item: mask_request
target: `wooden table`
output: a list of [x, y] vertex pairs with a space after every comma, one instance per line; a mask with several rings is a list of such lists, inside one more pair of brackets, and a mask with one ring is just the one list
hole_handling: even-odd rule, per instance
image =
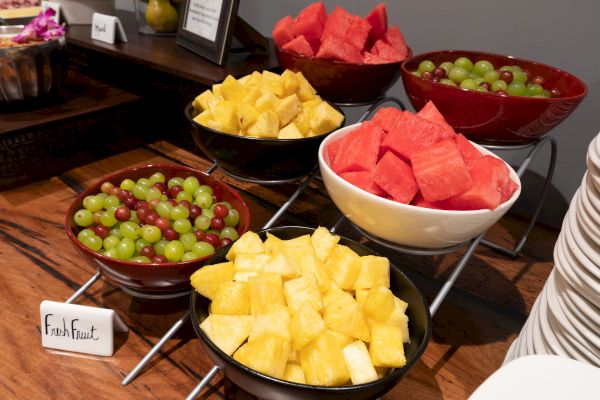
[[[113, 308], [130, 327], [129, 333], [117, 336], [115, 354], [111, 357], [97, 357], [49, 350], [41, 347], [39, 305], [43, 299], [64, 301], [96, 272], [76, 252], [69, 243], [63, 227], [65, 211], [80, 190], [107, 173], [126, 167], [153, 162], [175, 162], [206, 170], [211, 162], [165, 142], [157, 143], [106, 158], [42, 181], [0, 193], [0, 285], [3, 322], [0, 326], [0, 394], [3, 399], [21, 398], [38, 399], [182, 399], [212, 367], [188, 323], [137, 378], [125, 388], [119, 383], [174, 322], [186, 311], [187, 299], [152, 301], [133, 298], [105, 279], [95, 284], [77, 303], [86, 305]], [[501, 365], [509, 345], [516, 336], [553, 265], [552, 250], [558, 232], [536, 226], [520, 258], [512, 260], [480, 246], [433, 320], [433, 335], [425, 354], [404, 380], [386, 395], [384, 399], [464, 399]], [[431, 300], [461, 255], [457, 253], [435, 257], [404, 256], [373, 246], [392, 258]], [[315, 180], [280, 220], [278, 224], [331, 225], [341, 216], [327, 196], [321, 182]], [[259, 229], [298, 186], [294, 184], [267, 187], [239, 182], [225, 176], [218, 170], [213, 174], [237, 188], [251, 208], [253, 229]], [[509, 216], [489, 230], [488, 238], [510, 245], [526, 226], [524, 222]], [[249, 398], [218, 373], [201, 399]], [[360, 236], [347, 222], [337, 232], [360, 240]]]

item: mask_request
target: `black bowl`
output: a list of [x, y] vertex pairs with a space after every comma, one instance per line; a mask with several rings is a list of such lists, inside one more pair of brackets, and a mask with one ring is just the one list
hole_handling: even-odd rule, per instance
[[[192, 120], [197, 114], [191, 102], [184, 109], [185, 115], [192, 127], [192, 135], [194, 140], [199, 147], [209, 158], [218, 163], [226, 173], [242, 180], [276, 182], [292, 181], [307, 175], [317, 167], [317, 159], [318, 149], [322, 141], [329, 133], [307, 138], [297, 139], [276, 139], [241, 136], [220, 132], [206, 127]], [[332, 105], [336, 110], [344, 115], [339, 107]], [[339, 128], [344, 125], [345, 119]]]
[[[243, 365], [221, 351], [205, 334], [199, 325], [207, 317], [209, 300], [193, 291], [190, 301], [192, 324], [203, 346], [211, 359], [231, 381], [246, 391], [262, 399], [277, 400], [301, 400], [310, 399], [329, 400], [350, 399], [357, 400], [377, 398], [389, 391], [400, 381], [417, 362], [424, 352], [431, 335], [431, 317], [427, 302], [421, 293], [409, 279], [396, 267], [392, 266], [390, 270], [391, 291], [409, 304], [407, 314], [409, 318], [410, 344], [405, 344], [406, 365], [402, 368], [396, 369], [380, 379], [366, 384], [330, 387], [299, 384], [278, 379], [262, 374]], [[282, 239], [290, 239], [306, 234], [311, 234], [315, 229], [303, 227], [278, 227], [257, 232], [264, 241], [268, 232]], [[360, 255], [377, 254], [352, 240], [341, 237], [340, 244], [346, 245]], [[216, 253], [208, 264], [224, 262], [229, 246]]]

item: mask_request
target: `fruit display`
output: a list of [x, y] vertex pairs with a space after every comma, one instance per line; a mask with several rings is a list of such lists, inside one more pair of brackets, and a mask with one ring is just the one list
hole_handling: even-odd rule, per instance
[[344, 116], [327, 102], [323, 101], [301, 72], [284, 71], [281, 75], [266, 70], [261, 73], [256, 71], [239, 79], [229, 76], [220, 84], [213, 85], [212, 90], [206, 90], [195, 98], [192, 106], [199, 114], [192, 120], [215, 131], [236, 135], [261, 138], [298, 139], [322, 135], [340, 127], [344, 120]]
[[482, 59], [475, 62], [465, 56], [456, 58], [453, 62], [447, 61], [436, 65], [432, 60], [424, 60], [420, 62], [417, 70], [412, 73], [422, 78], [443, 84], [486, 93], [493, 93], [503, 96], [525, 96], [538, 98], [561, 97], [562, 93], [559, 88], [544, 88], [546, 81], [542, 76], [537, 75], [533, 76], [530, 72], [517, 65], [504, 65], [497, 68], [490, 61]]
[[416, 114], [391, 107], [379, 109], [370, 121], [363, 122], [357, 129], [328, 145], [327, 152], [332, 170], [343, 179], [360, 188], [375, 195], [406, 204], [435, 209], [462, 210], [494, 209], [510, 198], [519, 186], [510, 178], [508, 168], [501, 159], [480, 153], [462, 134], [456, 133], [439, 112], [433, 103], [429, 103]]
[[162, 172], [155, 172], [151, 176], [137, 180], [125, 179], [117, 186], [108, 181], [102, 183], [100, 193], [88, 195], [83, 200], [83, 207], [73, 213], [73, 222], [81, 228], [77, 233], [77, 239], [89, 249], [115, 259], [143, 263], [159, 263], [188, 261], [206, 257], [214, 253], [216, 249], [223, 247], [238, 239], [237, 227], [240, 220], [240, 213], [227, 202], [222, 200], [221, 188], [201, 184], [195, 176], [166, 178]]
[[399, 28], [395, 25], [388, 28], [387, 11], [384, 3], [379, 4], [364, 18], [350, 13], [338, 5], [329, 16], [323, 2], [316, 2], [306, 7], [294, 18], [288, 15], [277, 22], [274, 27], [272, 33], [276, 45], [279, 49], [299, 54], [304, 56], [341, 61], [356, 64], [378, 64], [402, 61], [408, 56], [409, 52], [405, 39]]
[[340, 238], [321, 226], [311, 233], [284, 240], [268, 233], [264, 242], [257, 233], [247, 232], [229, 248], [225, 262], [204, 266], [191, 276], [191, 283], [197, 292], [210, 300], [209, 314], [200, 324], [200, 328], [217, 347], [237, 361], [261, 373], [283, 380], [321, 386], [337, 386], [371, 382], [406, 364], [404, 344], [409, 342], [408, 318], [406, 314], [408, 304], [394, 295], [390, 289], [390, 266], [388, 258], [372, 255], [360, 256], [349, 247], [339, 244]]

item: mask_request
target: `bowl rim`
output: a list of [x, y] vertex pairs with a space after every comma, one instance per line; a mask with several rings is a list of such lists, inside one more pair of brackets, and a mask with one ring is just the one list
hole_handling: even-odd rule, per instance
[[225, 187], [243, 206], [243, 210], [239, 210], [241, 222], [242, 211], [246, 222], [242, 228], [242, 234], [251, 229], [251, 215], [250, 210], [246, 203], [239, 193], [234, 188], [218, 179], [202, 171], [187, 166], [174, 164], [146, 164], [122, 169], [102, 177], [89, 186], [83, 191], [72, 201], [67, 209], [64, 226], [67, 235], [71, 242], [79, 249], [92, 257], [99, 262], [117, 263], [123, 266], [133, 268], [144, 268], [148, 269], [150, 267], [164, 269], [173, 268], [173, 269], [205, 262], [220, 250], [215, 249], [215, 253], [204, 257], [186, 261], [158, 263], [143, 263], [117, 259], [103, 255], [90, 249], [80, 242], [71, 227], [71, 219], [75, 212], [75, 206], [82, 201], [87, 196], [99, 192], [99, 187], [103, 182], [118, 178], [122, 176], [125, 180], [125, 174], [130, 174], [137, 171], [153, 168], [158, 169], [173, 169], [187, 171], [199, 175], [203, 175], [210, 180], [217, 182]]
[[321, 143], [318, 153], [319, 163], [321, 168], [325, 167], [325, 171], [339, 184], [347, 189], [358, 190], [361, 195], [365, 196], [369, 199], [380, 203], [384, 206], [388, 206], [399, 211], [406, 211], [417, 210], [424, 214], [428, 214], [433, 217], [437, 216], [444, 217], [452, 215], [471, 216], [476, 216], [495, 213], [506, 208], [510, 208], [521, 194], [522, 185], [519, 176], [509, 164], [501, 158], [492, 152], [469, 140], [469, 142], [485, 155], [490, 155], [503, 161], [509, 171], [509, 176], [518, 186], [517, 190], [511, 195], [511, 197], [492, 210], [488, 209], [468, 210], [456, 210], [434, 209], [406, 204], [398, 202], [378, 196], [362, 189], [348, 182], [337, 174], [331, 167], [328, 160], [325, 159], [324, 153], [325, 149], [330, 142], [334, 141], [337, 137], [357, 128], [363, 122], [360, 122], [340, 129], [333, 133]]
[[[244, 365], [225, 353], [212, 342], [200, 327], [200, 324], [194, 311], [196, 298], [201, 295], [193, 289], [190, 298], [190, 314], [193, 327], [198, 337], [224, 360], [254, 377], [272, 384], [282, 385], [300, 390], [316, 390], [322, 392], [333, 393], [364, 389], [380, 385], [381, 383], [394, 381], [404, 371], [408, 372], [421, 358], [428, 346], [432, 333], [432, 318], [426, 298], [415, 284], [403, 273], [401, 269], [390, 262], [390, 268], [393, 268], [405, 278], [409, 286], [419, 296], [426, 311], [427, 319], [427, 326], [424, 335], [424, 339], [416, 351], [413, 359], [401, 368], [395, 368], [388, 374], [374, 381], [356, 385], [352, 384], [343, 386], [324, 386], [304, 384], [288, 381], [267, 375], [248, 367]], [[315, 228], [290, 225], [258, 230], [256, 234], [265, 233], [270, 233], [275, 234], [279, 231], [291, 229], [305, 230], [306, 233], [314, 232]], [[336, 233], [340, 238], [352, 243], [357, 246], [365, 249], [372, 255], [381, 255], [375, 251], [349, 238]], [[214, 258], [220, 253], [226, 253], [232, 244], [215, 253]]]
[[[461, 90], [468, 93], [475, 93], [496, 99], [500, 98], [521, 99], [525, 101], [550, 102], [557, 102], [569, 100], [579, 100], [584, 98], [588, 93], [588, 88], [584, 81], [571, 73], [556, 67], [536, 61], [530, 60], [525, 58], [497, 53], [484, 52], [476, 50], [456, 50], [441, 50], [431, 51], [415, 55], [404, 60], [400, 66], [403, 77], [407, 75], [425, 82], [428, 82], [437, 87], [447, 87]], [[450, 55], [455, 53], [457, 54], [464, 53], [475, 54], [482, 57], [489, 56], [507, 58], [553, 70], [558, 73], [566, 75], [584, 88], [581, 93], [571, 96], [552, 97], [546, 98], [540, 98], [525, 96], [500, 96], [492, 92], [482, 92], [461, 88], [457, 86], [449, 86], [438, 82], [434, 82], [412, 74], [412, 72], [407, 69], [406, 65], [418, 58], [428, 57], [434, 55], [446, 54]]]
[[277, 53], [281, 53], [295, 57], [301, 59], [309, 61], [313, 61], [317, 60], [336, 65], [351, 66], [370, 66], [372, 67], [381, 65], [390, 66], [396, 64], [400, 65], [404, 61], [412, 56], [412, 48], [407, 46], [408, 50], [408, 57], [402, 60], [383, 63], [372, 64], [366, 63], [353, 63], [345, 61], [336, 60], [324, 58], [320, 58], [315, 56], [308, 56], [297, 53], [275, 46]]

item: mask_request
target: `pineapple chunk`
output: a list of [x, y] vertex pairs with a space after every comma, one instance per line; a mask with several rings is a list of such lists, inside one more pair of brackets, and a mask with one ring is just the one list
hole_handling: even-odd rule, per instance
[[196, 97], [193, 102], [193, 106], [196, 110], [201, 111], [208, 110], [211, 106], [215, 104], [217, 100], [215, 95], [213, 94], [211, 90], [206, 90]]
[[358, 275], [360, 266], [359, 264], [355, 262], [359, 257], [355, 252], [348, 247], [343, 245], [337, 244], [333, 249], [328, 259], [324, 264], [325, 270], [329, 273], [329, 277], [341, 288], [347, 290], [351, 290]]
[[292, 313], [295, 313], [302, 305], [307, 303], [317, 311], [320, 311], [323, 307], [321, 296], [316, 280], [311, 277], [302, 276], [284, 283], [284, 292], [288, 307], [289, 307]]
[[311, 276], [316, 280], [318, 287], [321, 292], [328, 290], [331, 283], [328, 275], [321, 262], [317, 257], [315, 253], [311, 251], [308, 251], [301, 255], [300, 260], [300, 267], [302, 271], [301, 275], [306, 276]]
[[316, 254], [319, 259], [324, 262], [329, 256], [334, 247], [339, 243], [340, 237], [336, 235], [331, 234], [330, 231], [325, 228], [320, 226], [315, 230], [311, 236], [311, 241]]
[[251, 277], [258, 276], [260, 272], [256, 271], [241, 271], [239, 272], [234, 272], [234, 275], [233, 280], [237, 282], [248, 282], [248, 281]]
[[299, 87], [299, 81], [297, 75], [292, 71], [286, 69], [281, 75], [283, 82], [283, 91], [282, 96], [285, 97], [296, 93]]
[[283, 279], [292, 279], [296, 278], [300, 275], [301, 271], [299, 266], [297, 262], [291, 260], [282, 252], [278, 252], [262, 267], [262, 271], [266, 273], [275, 273], [281, 275]]
[[325, 334], [331, 336], [337, 341], [341, 348], [342, 348], [351, 343], [355, 340], [350, 336], [335, 331], [330, 329], [326, 329]]
[[380, 379], [387, 375], [390, 371], [390, 368], [382, 367], [375, 367], [375, 370], [377, 374], [377, 378]]
[[213, 119], [208, 119], [207, 121], [206, 119], [204, 126], [219, 132], [224, 132], [234, 134], [237, 133], [233, 131], [227, 132], [226, 131], [227, 128], [222, 124], [220, 122], [216, 121]]
[[302, 104], [303, 110], [307, 110], [311, 112], [320, 104], [323, 102], [323, 101], [320, 96], [316, 96], [312, 99], [307, 101], [303, 101]]
[[228, 252], [226, 256], [226, 260], [233, 261], [235, 258], [237, 253], [244, 253], [253, 254], [264, 253], [265, 251], [263, 243], [259, 236], [253, 232], [249, 231], [245, 233], [236, 241], [234, 243]]
[[366, 345], [361, 341], [356, 341], [350, 344], [349, 344], [342, 349], [345, 361], [350, 374], [352, 384], [361, 384], [377, 380], [377, 373], [373, 365]]
[[190, 278], [191, 284], [198, 293], [212, 300], [216, 294], [219, 283], [233, 280], [233, 262], [226, 262], [217, 264], [206, 265], [192, 274]]
[[283, 378], [289, 352], [290, 343], [282, 339], [275, 337], [264, 336], [252, 342], [248, 342], [242, 346], [234, 353], [233, 358], [248, 367], [262, 373], [279, 379]]
[[233, 354], [238, 347], [245, 341], [249, 334], [253, 323], [253, 317], [246, 315], [229, 315], [211, 314], [200, 323], [200, 328], [204, 331], [210, 340], [221, 350], [228, 355]]
[[235, 110], [236, 108], [234, 103], [229, 101], [223, 101], [216, 103], [212, 111], [214, 120], [221, 124], [223, 132], [235, 134], [239, 131], [238, 119]]
[[348, 293], [344, 292], [329, 302], [324, 308], [323, 314], [326, 325], [333, 330], [364, 341], [369, 343], [370, 339], [369, 329], [363, 314], [354, 298]]
[[278, 97], [282, 97], [283, 93], [284, 85], [284, 81], [280, 75], [276, 73], [271, 72], [267, 70], [262, 71], [263, 85], [267, 87], [272, 93]]
[[275, 111], [279, 117], [280, 127], [284, 127], [296, 117], [302, 110], [302, 104], [296, 94], [293, 94], [282, 99], [276, 104]]
[[364, 304], [363, 309], [364, 312], [367, 317], [383, 323], [388, 319], [394, 310], [395, 306], [393, 293], [387, 288], [383, 286], [377, 286], [371, 289], [370, 289]]
[[291, 321], [291, 334], [293, 349], [296, 350], [300, 350], [318, 336], [326, 330], [325, 324], [319, 312], [313, 308], [313, 306], [306, 301], [293, 315]]
[[299, 352], [293, 349], [293, 347], [290, 347], [290, 352], [288, 358], [288, 362], [295, 362], [299, 360]]
[[240, 102], [245, 96], [246, 92], [243, 86], [232, 76], [228, 75], [222, 83], [221, 89], [221, 93], [225, 100], [235, 102]]
[[240, 315], [250, 314], [250, 308], [249, 291], [247, 282], [226, 281], [219, 284], [217, 291], [211, 303], [211, 312], [217, 314]]
[[305, 376], [301, 366], [296, 364], [288, 363], [286, 366], [283, 377], [283, 379], [287, 381], [303, 384], [307, 383], [306, 382]]
[[398, 327], [382, 324], [376, 322], [372, 324], [371, 333], [371, 340], [369, 348], [369, 352], [374, 366], [381, 367], [399, 368], [404, 366], [406, 363], [403, 344], [403, 336], [402, 329]]
[[341, 347], [331, 335], [322, 334], [307, 345], [300, 351], [300, 364], [303, 370], [307, 384], [313, 385], [338, 386], [346, 384], [350, 379], [350, 375], [345, 363]]
[[234, 272], [252, 271], [261, 272], [265, 264], [270, 261], [272, 257], [269, 255], [264, 253], [254, 254], [241, 253], [237, 253], [236, 257], [234, 261]]
[[389, 270], [390, 266], [389, 261], [386, 257], [368, 255], [360, 257], [357, 261], [360, 266], [360, 270], [354, 284], [354, 289], [369, 289], [375, 286], [382, 285], [389, 288], [390, 286], [390, 277]]
[[213, 84], [212, 87], [212, 91], [214, 95], [219, 97], [223, 98], [221, 90], [222, 86], [222, 84]]
[[304, 110], [296, 116], [292, 122], [294, 123], [302, 135], [306, 137], [311, 128], [311, 120], [312, 112], [308, 110]]
[[323, 102], [314, 109], [311, 121], [311, 129], [314, 134], [317, 135], [323, 134], [331, 131], [339, 127], [342, 123], [344, 119], [343, 115], [326, 102]]
[[291, 324], [290, 315], [288, 309], [285, 305], [272, 305], [267, 311], [255, 314], [254, 322], [248, 338], [249, 343], [261, 337], [266, 336], [276, 337], [287, 341], [291, 341], [290, 322]]
[[400, 326], [405, 334], [405, 343], [408, 336], [408, 318], [405, 314], [408, 304], [400, 299], [394, 296], [394, 308], [392, 312], [388, 318], [384, 323], [389, 325]]
[[364, 305], [366, 301], [369, 290], [365, 289], [356, 289], [355, 292], [355, 298], [357, 302], [359, 305], [360, 309], [364, 311]]
[[260, 91], [260, 96], [255, 100], [254, 106], [256, 110], [260, 112], [273, 111], [277, 105], [278, 101], [277, 97], [271, 92], [262, 88]]
[[295, 238], [283, 241], [283, 249], [287, 255], [296, 260], [300, 260], [304, 254], [309, 253], [315, 253], [310, 240], [310, 235], [306, 234]]
[[251, 76], [251, 74], [248, 74], [242, 77], [237, 79], [237, 80], [241, 86], [242, 85], [245, 88]]
[[236, 114], [238, 119], [238, 123], [241, 129], [245, 129], [253, 123], [255, 122], [259, 115], [259, 112], [252, 106], [242, 102], [236, 103]]
[[299, 139], [304, 138], [302, 134], [298, 129], [295, 123], [291, 122], [280, 130], [278, 134], [278, 139]]
[[269, 310], [269, 307], [276, 305], [285, 305], [285, 299], [283, 291], [283, 286], [281, 276], [270, 273], [263, 273], [248, 279], [250, 298], [250, 306], [251, 314], [255, 315]]
[[246, 92], [246, 94], [242, 100], [241, 99], [242, 103], [249, 105], [254, 107], [257, 101], [262, 95], [262, 93], [259, 87], [250, 87]]
[[213, 119], [212, 118], [212, 113], [208, 108], [197, 115], [193, 120], [198, 123], [204, 126], [208, 126], [208, 121]]
[[261, 73], [257, 71], [253, 71], [249, 76], [245, 84], [245, 88], [247, 89], [251, 89], [260, 88], [263, 84], [263, 77]]
[[284, 245], [283, 247], [284, 241], [275, 236], [270, 233], [267, 233], [267, 238], [264, 243], [265, 252], [268, 254], [275, 254], [275, 253], [283, 251], [284, 247]]
[[299, 85], [297, 93], [298, 96], [302, 102], [308, 101], [313, 99], [316, 95], [316, 91], [300, 71], [295, 73], [298, 79], [298, 85]]
[[331, 282], [329, 288], [325, 291], [323, 292], [322, 297], [323, 305], [326, 306], [332, 301], [338, 297], [339, 296], [345, 293], [345, 292], [341, 289], [333, 282]]
[[247, 136], [262, 137], [267, 137], [276, 138], [278, 134], [279, 130], [279, 120], [277, 115], [274, 111], [268, 110], [261, 113], [256, 119], [246, 130]]

